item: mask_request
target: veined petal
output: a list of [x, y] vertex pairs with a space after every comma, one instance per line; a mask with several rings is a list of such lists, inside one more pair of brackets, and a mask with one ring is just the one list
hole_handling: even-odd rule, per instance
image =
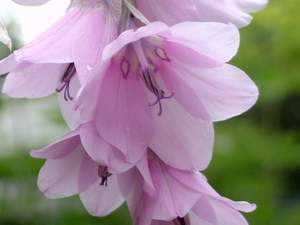
[[73, 61], [72, 54], [72, 45], [74, 38], [85, 29], [79, 26], [78, 27], [78, 22], [84, 14], [83, 10], [78, 9], [74, 9], [69, 11], [56, 23], [46, 31], [37, 38], [28, 44], [24, 47], [14, 52], [15, 55], [18, 61], [26, 61], [34, 63], [70, 63]]
[[99, 165], [88, 156], [85, 152], [82, 158], [80, 167], [79, 172], [79, 181], [78, 186], [79, 184], [79, 193], [81, 193], [85, 191], [95, 183], [99, 180], [98, 171], [98, 169]]
[[24, 62], [11, 72], [7, 75], [3, 88], [2, 92], [9, 96], [19, 98], [35, 98], [44, 97], [54, 93], [61, 78], [65, 70], [66, 66], [63, 64], [33, 64]]
[[[117, 173], [122, 172], [127, 170], [134, 165], [126, 161], [124, 156], [122, 155], [120, 151], [108, 143], [99, 135], [93, 122], [91, 122], [82, 125], [80, 129], [82, 143], [90, 157], [95, 161], [101, 165], [107, 166], [109, 171], [113, 173]], [[140, 160], [138, 158], [136, 161]]]
[[10, 54], [9, 56], [5, 58], [0, 61], [0, 75], [4, 75], [4, 74], [8, 73], [17, 67], [18, 63], [15, 58], [15, 55], [14, 54]]
[[31, 156], [35, 158], [48, 159], [57, 159], [62, 158], [66, 156], [77, 149], [80, 145], [79, 131], [77, 128], [77, 130], [70, 132], [60, 139], [54, 143], [49, 145], [44, 148], [37, 150], [32, 150], [30, 154], [31, 154]]
[[38, 186], [41, 192], [43, 192], [46, 197], [52, 199], [67, 197], [74, 195], [78, 193], [78, 176], [80, 168], [80, 163], [82, 159], [83, 155], [83, 151], [80, 147], [74, 151], [70, 154], [65, 157], [57, 159], [51, 160], [53, 159], [48, 159], [40, 171], [38, 179]]
[[87, 83], [88, 79], [95, 75], [99, 72], [97, 68], [101, 66], [102, 60], [102, 52], [105, 45], [111, 41], [117, 34], [117, 25], [111, 17], [104, 8], [102, 9], [96, 8], [91, 10], [80, 19], [76, 25], [76, 26], [80, 27], [85, 31], [74, 36], [72, 51], [74, 63], [75, 63], [77, 71], [79, 75], [80, 83], [83, 84]]
[[199, 224], [204, 223], [204, 224], [208, 222], [209, 224], [240, 225], [248, 225], [248, 223], [241, 213], [238, 212], [238, 211], [231, 207], [219, 201], [214, 200], [206, 197], [202, 197], [193, 209], [193, 212], [190, 218], [192, 222], [192, 223]]
[[[254, 105], [258, 97], [258, 89], [254, 83], [244, 72], [233, 66], [226, 64], [222, 66], [214, 68], [194, 68], [170, 66], [165, 67], [164, 75], [162, 77], [171, 91], [175, 93], [174, 97], [193, 115], [209, 121], [218, 121], [225, 120], [238, 115], [246, 111]], [[187, 93], [184, 92], [186, 89]]]
[[168, 26], [161, 22], [155, 22], [148, 24], [139, 28], [136, 30], [128, 30], [121, 33], [119, 37], [115, 40], [106, 46], [104, 50], [103, 51], [103, 59], [106, 60], [112, 57], [118, 52], [125, 46], [130, 43], [137, 41], [143, 38], [151, 36], [168, 30], [169, 28]]
[[154, 125], [155, 129], [153, 139], [150, 146], [163, 161], [173, 167], [185, 170], [204, 170], [208, 165], [211, 159], [213, 151], [214, 136], [214, 132], [212, 123], [193, 117], [187, 112], [173, 99], [169, 99], [163, 102], [163, 112], [161, 116], [154, 116]]
[[113, 175], [109, 179], [108, 187], [99, 185], [101, 181], [97, 182], [96, 182], [86, 191], [80, 194], [80, 198], [83, 204], [89, 213], [94, 216], [100, 217], [105, 216], [109, 214], [120, 206], [124, 201], [124, 199], [120, 192], [117, 180], [117, 177]]
[[268, 1], [269, 0], [234, 0], [236, 3], [243, 11], [248, 12], [255, 12], [260, 10], [267, 5]]
[[[200, 54], [208, 57], [219, 62], [227, 62], [233, 58], [236, 54], [238, 50], [240, 41], [239, 31], [234, 25], [230, 24], [215, 23], [211, 22], [206, 23], [194, 22], [184, 22], [175, 25], [171, 27], [171, 34], [167, 36], [166, 42], [173, 42], [191, 49], [191, 51], [196, 51]], [[172, 51], [172, 47], [168, 48]], [[175, 45], [173, 48], [177, 48]]]
[[144, 90], [140, 82], [140, 79], [137, 74], [131, 72], [130, 67], [127, 77], [124, 77], [118, 63], [112, 63], [105, 76], [99, 92], [96, 119], [95, 119], [97, 130], [102, 137], [109, 143], [121, 150], [126, 156], [129, 162], [133, 162], [136, 158], [136, 156], [142, 157], [150, 141], [153, 132], [151, 113]]

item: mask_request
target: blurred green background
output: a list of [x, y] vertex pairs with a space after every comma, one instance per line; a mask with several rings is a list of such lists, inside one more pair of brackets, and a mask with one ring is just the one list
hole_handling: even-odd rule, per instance
[[[242, 116], [216, 125], [216, 140], [215, 155], [211, 165], [205, 173], [213, 186], [222, 194], [236, 200], [245, 200], [257, 203], [258, 209], [253, 213], [246, 215], [251, 225], [300, 225], [300, 65], [300, 0], [271, 0], [269, 6], [263, 11], [254, 15], [254, 20], [251, 26], [241, 30], [241, 46], [240, 51], [233, 63], [246, 71], [256, 82], [260, 89], [261, 95], [257, 105], [250, 111]], [[127, 210], [125, 206], [106, 218], [93, 218], [86, 213], [77, 197], [60, 200], [47, 200], [39, 192], [36, 185], [36, 181], [39, 169], [42, 165], [42, 161], [31, 159], [28, 153], [29, 149], [41, 147], [67, 131], [66, 127], [56, 106], [56, 100], [53, 96], [47, 99], [26, 101], [9, 99], [1, 95], [0, 105], [0, 225], [102, 225], [131, 224]], [[13, 23], [9, 26], [11, 34], [18, 34], [18, 26]], [[8, 53], [3, 46], [0, 50], [2, 58]], [[15, 46], [20, 46], [19, 37], [15, 35]]]

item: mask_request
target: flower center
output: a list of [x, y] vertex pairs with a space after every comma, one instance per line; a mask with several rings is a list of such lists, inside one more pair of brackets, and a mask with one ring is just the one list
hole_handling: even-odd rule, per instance
[[[168, 95], [166, 93], [158, 84], [158, 83], [155, 78], [155, 75], [156, 69], [151, 59], [146, 57], [141, 41], [138, 41], [132, 44], [132, 45], [138, 59], [140, 66], [140, 70], [139, 72], [147, 88], [156, 98], [156, 99], [153, 103], [149, 104], [149, 106], [153, 106], [158, 105], [159, 107], [158, 115], [161, 115], [163, 110], [162, 109], [162, 100], [164, 99], [168, 99], [172, 98], [174, 94], [172, 93]], [[160, 59], [170, 61], [166, 53], [163, 49], [159, 48], [156, 48], [154, 52], [156, 56]]]
[[76, 73], [75, 65], [72, 62], [67, 68], [63, 76], [62, 77], [60, 86], [55, 90], [60, 93], [60, 92], [64, 91], [64, 97], [65, 101], [72, 101], [74, 98], [71, 96], [70, 91], [70, 83], [73, 77]]
[[107, 188], [108, 184], [108, 178], [112, 175], [108, 170], [108, 168], [103, 166], [99, 166], [98, 169], [98, 175], [101, 179], [101, 183], [99, 184], [102, 186], [106, 186]]

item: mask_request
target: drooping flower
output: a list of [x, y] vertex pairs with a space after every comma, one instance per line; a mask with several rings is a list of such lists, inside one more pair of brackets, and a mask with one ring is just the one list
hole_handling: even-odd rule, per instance
[[118, 177], [120, 188], [126, 200], [133, 218], [134, 224], [139, 225], [197, 225], [201, 224], [214, 225], [247, 225], [248, 223], [239, 211], [246, 212], [251, 212], [257, 207], [253, 204], [245, 202], [235, 202], [219, 195], [207, 182], [206, 178], [201, 174], [197, 172], [179, 170], [171, 167], [162, 162], [153, 152], [149, 151], [136, 167]]
[[[86, 130], [90, 128], [84, 126], [71, 132], [57, 142], [39, 150], [32, 151], [31, 155], [36, 158], [47, 159], [39, 174], [38, 183], [39, 189], [43, 192], [45, 196], [51, 199], [55, 199], [72, 196], [78, 194], [82, 202], [89, 213], [95, 216], [104, 216], [110, 213], [124, 202], [124, 200], [118, 186], [117, 177], [112, 175], [111, 171], [115, 172], [124, 170], [128, 167], [128, 163], [124, 161], [116, 149], [99, 138], [95, 144], [98, 149], [98, 157], [102, 159], [102, 164], [96, 163], [88, 154], [81, 142], [91, 144], [91, 142], [85, 140], [85, 138], [81, 139], [79, 135], [81, 129]], [[94, 137], [88, 136], [91, 132], [87, 136], [88, 140]]]
[[93, 121], [100, 136], [126, 154], [129, 150], [136, 152], [145, 150], [149, 146], [166, 162], [176, 168], [185, 169], [201, 170], [206, 168], [212, 156], [213, 134], [212, 122], [226, 119], [238, 115], [247, 110], [255, 103], [258, 95], [257, 87], [244, 72], [226, 63], [235, 55], [239, 45], [239, 36], [238, 31], [234, 26], [217, 23], [208, 23], [186, 22], [169, 27], [161, 22], [154, 22], [140, 28], [125, 31], [114, 41], [104, 48], [103, 57], [106, 62], [102, 73], [94, 77], [84, 89], [78, 99], [78, 107], [83, 121]]
[[232, 23], [240, 27], [246, 26], [251, 22], [252, 18], [248, 13], [257, 11], [264, 7], [267, 4], [268, 0], [196, 0], [187, 0], [183, 1], [171, 0], [136, 0], [136, 7], [151, 21], [161, 21], [171, 25], [181, 22], [186, 21], [218, 22], [228, 23]]
[[[113, 8], [110, 1], [106, 0], [91, 0], [87, 1], [74, 1], [66, 14], [59, 21], [33, 41], [1, 61], [0, 62], [0, 74], [9, 73], [4, 84], [3, 92], [12, 97], [30, 98], [43, 97], [58, 91], [60, 102], [68, 102], [68, 105], [64, 104], [63, 107], [70, 111], [73, 106], [73, 101], [77, 94], [73, 91], [84, 85], [97, 70], [101, 63], [101, 58], [103, 47], [117, 36], [120, 12]], [[66, 118], [72, 128], [77, 127], [76, 118], [74, 113], [72, 119]], [[27, 4], [34, 1], [26, 1]], [[117, 0], [122, 4], [121, 0]]]

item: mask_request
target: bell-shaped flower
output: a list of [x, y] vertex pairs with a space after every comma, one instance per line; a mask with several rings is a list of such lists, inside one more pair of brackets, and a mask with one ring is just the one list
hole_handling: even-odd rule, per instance
[[117, 177], [112, 175], [112, 172], [125, 170], [128, 166], [127, 162], [123, 161], [122, 158], [116, 149], [98, 138], [97, 144], [99, 155], [101, 156], [102, 164], [97, 163], [89, 156], [87, 151], [84, 148], [79, 133], [82, 132], [81, 129], [85, 130], [88, 128], [84, 127], [71, 132], [55, 143], [48, 146], [40, 150], [30, 152], [33, 157], [47, 160], [39, 173], [38, 184], [39, 189], [43, 192], [46, 197], [54, 199], [72, 196], [78, 194], [82, 202], [89, 213], [95, 216], [104, 216], [110, 213], [121, 205], [124, 200], [118, 186]]
[[187, 0], [183, 1], [173, 0], [136, 0], [136, 6], [145, 16], [145, 17], [151, 21], [161, 21], [171, 25], [181, 22], [188, 21], [217, 22], [232, 23], [239, 27], [242, 27], [247, 25], [251, 22], [252, 18], [248, 13], [257, 11], [264, 7], [267, 4], [268, 0], [196, 0]]
[[247, 225], [248, 223], [239, 211], [246, 212], [251, 212], [257, 207], [253, 204], [245, 202], [235, 202], [219, 195], [207, 182], [206, 178], [201, 174], [197, 172], [184, 171], [173, 168], [162, 162], [153, 152], [149, 151], [147, 156], [142, 159], [136, 167], [118, 177], [120, 188], [126, 200], [135, 224], [138, 225], [197, 225], [201, 224], [210, 225]]
[[[73, 100], [77, 94], [74, 90], [83, 85], [97, 70], [101, 63], [101, 59], [102, 51], [105, 45], [118, 35], [119, 12], [112, 8], [109, 0], [91, 0], [89, 1], [80, 1], [74, 2], [66, 14], [56, 23], [32, 42], [17, 50], [0, 62], [0, 74], [9, 73], [5, 81], [3, 88], [3, 92], [9, 96], [21, 98], [34, 98], [47, 96], [55, 92], [59, 92], [60, 103], [64, 102], [63, 107], [66, 107], [65, 101], [68, 103], [68, 109], [73, 108]], [[79, 124], [68, 124], [74, 128]], [[76, 122], [76, 117], [72, 119]]]
[[140, 28], [125, 31], [114, 41], [104, 48], [103, 57], [106, 63], [101, 73], [89, 82], [82, 91], [78, 99], [77, 108], [80, 112], [82, 121], [93, 121], [100, 136], [125, 154], [129, 151], [145, 151], [148, 146], [152, 148], [160, 158], [174, 167], [182, 169], [205, 169], [211, 159], [213, 142], [213, 132], [212, 121], [224, 120], [242, 113], [247, 110], [256, 102], [258, 94], [257, 87], [245, 73], [237, 68], [226, 63], [237, 53], [239, 42], [239, 32], [232, 24], [187, 22], [170, 27], [160, 22], [154, 22]]

